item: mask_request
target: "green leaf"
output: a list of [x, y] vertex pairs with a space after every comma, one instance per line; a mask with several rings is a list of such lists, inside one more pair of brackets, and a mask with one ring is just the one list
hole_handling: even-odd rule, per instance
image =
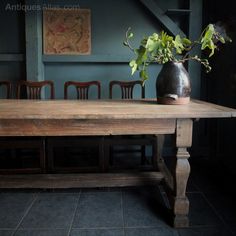
[[145, 48], [146, 47], [149, 52], [155, 51], [156, 50], [158, 46], [158, 42], [153, 40], [150, 36], [147, 40], [146, 44]]
[[190, 40], [186, 38], [182, 38], [182, 43], [186, 46], [190, 46], [192, 44], [191, 40]]
[[129, 32], [128, 37], [129, 40], [131, 38], [135, 35], [131, 32]]
[[138, 68], [138, 63], [137, 65], [136, 60], [131, 60], [129, 64], [129, 66], [130, 66], [132, 70], [131, 74], [133, 75], [137, 70]]
[[144, 69], [142, 70], [141, 70], [139, 75], [142, 80], [143, 81], [148, 80], [148, 75], [146, 70]]
[[136, 60], [136, 63], [139, 65], [144, 64], [142, 63], [146, 61], [148, 57], [147, 56], [147, 49], [143, 46], [141, 45], [137, 51], [138, 56]]
[[225, 41], [224, 37], [220, 36], [219, 38], [220, 42], [224, 44], [225, 42]]
[[209, 55], [210, 58], [211, 56], [215, 54], [214, 53], [216, 46], [214, 43], [214, 35], [218, 34], [217, 33], [215, 30], [214, 26], [213, 24], [209, 24], [206, 29], [204, 34], [201, 40], [202, 45], [201, 46], [201, 50], [206, 50], [204, 49], [209, 48], [211, 51]]
[[145, 47], [149, 50], [147, 51], [153, 51], [155, 47], [155, 43], [153, 39], [150, 37], [148, 37]]
[[185, 48], [182, 42], [182, 40], [180, 36], [178, 35], [177, 34], [174, 41], [173, 41], [175, 49], [176, 49], [177, 54], [181, 54], [182, 52]]
[[209, 47], [211, 50], [211, 54], [210, 52], [209, 56], [210, 58], [213, 54], [214, 56], [214, 51], [216, 47], [214, 43], [212, 42], [214, 41], [210, 41], [210, 46]]

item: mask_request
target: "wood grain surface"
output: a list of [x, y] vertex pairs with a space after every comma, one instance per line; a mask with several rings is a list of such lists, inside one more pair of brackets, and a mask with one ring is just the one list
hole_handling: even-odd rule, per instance
[[221, 106], [196, 100], [191, 101], [188, 105], [163, 105], [157, 104], [155, 100], [96, 100], [96, 101], [58, 100], [51, 101], [47, 100], [43, 101], [21, 100], [0, 100], [0, 119], [38, 119], [36, 120], [44, 119], [130, 119], [173, 118], [210, 118], [231, 117], [236, 116], [236, 110]]

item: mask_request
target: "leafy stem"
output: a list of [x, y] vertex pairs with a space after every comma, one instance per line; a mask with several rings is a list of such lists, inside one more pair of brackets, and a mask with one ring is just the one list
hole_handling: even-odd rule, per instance
[[134, 36], [130, 28], [126, 31], [124, 45], [128, 47], [136, 56], [136, 59], [131, 60], [129, 64], [132, 70], [132, 75], [137, 71], [139, 71], [139, 75], [142, 81], [146, 81], [148, 78], [147, 68], [150, 63], [153, 62], [160, 64], [164, 64], [171, 61], [184, 63], [184, 62], [192, 60], [196, 61], [200, 63], [205, 67], [208, 73], [211, 69], [211, 68], [207, 59], [203, 59], [196, 55], [189, 55], [196, 46], [200, 46], [201, 51], [207, 50], [208, 56], [209, 57], [213, 56], [216, 48], [217, 50], [218, 43], [224, 43], [231, 40], [225, 33], [225, 38], [220, 32], [216, 31], [220, 28], [210, 23], [202, 32], [198, 40], [192, 41], [190, 39], [177, 35], [173, 37], [162, 31], [159, 33], [154, 33], [151, 35], [142, 39], [138, 49], [133, 48], [129, 40]]
[[129, 41], [129, 39], [133, 37], [133, 33], [131, 31], [131, 27], [129, 27], [126, 32], [125, 41], [122, 43], [130, 49], [130, 50], [134, 52], [135, 50], [131, 45]]

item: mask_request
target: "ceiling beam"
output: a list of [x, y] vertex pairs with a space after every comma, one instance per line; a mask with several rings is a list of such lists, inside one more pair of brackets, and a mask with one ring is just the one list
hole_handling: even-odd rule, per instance
[[141, 3], [152, 13], [165, 29], [171, 33], [171, 34], [176, 35], [178, 34], [183, 37], [186, 37], [185, 33], [179, 28], [177, 24], [168, 17], [162, 9], [158, 7], [157, 3], [153, 0], [140, 0]]

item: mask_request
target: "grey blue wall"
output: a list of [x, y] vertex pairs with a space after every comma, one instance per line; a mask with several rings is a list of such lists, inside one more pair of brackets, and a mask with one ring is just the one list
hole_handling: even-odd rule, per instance
[[[83, 0], [77, 1], [73, 0], [65, 1], [60, 0], [54, 1], [39, 0], [13, 1], [2, 0], [0, 4], [0, 10], [1, 28], [4, 29], [1, 34], [0, 57], [0, 66], [1, 80], [8, 79], [15, 81], [20, 79], [35, 80], [54, 80], [56, 91], [56, 98], [63, 98], [63, 85], [66, 80], [80, 80], [85, 81], [97, 79], [101, 81], [102, 85], [102, 98], [108, 98], [108, 84], [110, 80], [118, 79], [123, 80], [138, 79], [138, 74], [131, 77], [128, 63], [132, 56], [131, 52], [122, 44], [127, 28], [131, 27], [135, 35], [134, 44], [135, 46], [143, 36], [150, 34], [164, 28], [158, 20], [139, 0]], [[64, 7], [73, 5], [91, 9], [92, 49], [91, 55], [87, 56], [51, 56], [42, 54], [42, 11], [33, 11], [11, 10], [7, 9], [7, 3], [13, 6], [17, 4], [22, 4], [46, 6]], [[159, 1], [155, 1], [164, 12], [168, 9], [188, 8], [190, 3], [193, 7], [196, 2], [201, 3], [201, 1], [192, 0], [188, 1], [167, 1], [163, 0]], [[146, 85], [146, 96], [152, 98], [156, 96], [155, 91], [155, 79], [162, 66], [156, 65], [151, 65], [149, 71], [150, 75], [150, 79]], [[188, 34], [191, 21], [191, 16], [185, 15], [179, 16], [175, 14], [170, 18]], [[200, 77], [193, 80], [193, 96], [198, 97], [199, 95]], [[198, 14], [198, 18], [194, 22], [201, 22], [201, 15], [197, 12], [202, 9], [199, 3], [199, 7], [194, 9], [191, 14], [195, 17], [194, 12]], [[200, 69], [197, 68], [193, 74], [193, 78]], [[195, 28], [195, 33], [199, 30]], [[201, 23], [198, 28], [201, 29]]]
[[[97, 80], [101, 81], [102, 87], [102, 98], [108, 98], [108, 84], [110, 80], [123, 80], [138, 79], [138, 76], [131, 77], [128, 64], [131, 54], [128, 49], [124, 47], [122, 43], [124, 39], [125, 33], [128, 27], [132, 27], [138, 40], [143, 36], [159, 29], [155, 21], [142, 7], [139, 1], [128, 0], [112, 1], [107, 0], [97, 1], [79, 1], [80, 7], [91, 9], [92, 49], [91, 56], [71, 56], [59, 58], [59, 59], [54, 56], [43, 56], [45, 75], [45, 79], [49, 79], [54, 81], [56, 88], [56, 98], [62, 98], [63, 83], [67, 80], [80, 80], [84, 81], [93, 80]], [[150, 69], [152, 81], [146, 84], [146, 91], [148, 97], [155, 97], [155, 92], [153, 88], [156, 75], [159, 69], [158, 67], [152, 66]], [[70, 1], [71, 4], [76, 4], [78, 1]], [[58, 1], [61, 6], [65, 6]]]
[[[24, 13], [20, 11], [16, 11], [8, 12], [4, 9], [8, 1], [0, 1], [0, 28], [2, 29], [0, 35], [0, 80], [8, 80], [16, 82], [20, 79], [25, 79], [25, 64], [24, 59], [25, 55], [25, 40], [24, 17]], [[14, 1], [14, 0], [10, 2], [13, 4], [16, 4], [20, 1]], [[4, 93], [4, 92], [0, 90], [0, 93]]]

